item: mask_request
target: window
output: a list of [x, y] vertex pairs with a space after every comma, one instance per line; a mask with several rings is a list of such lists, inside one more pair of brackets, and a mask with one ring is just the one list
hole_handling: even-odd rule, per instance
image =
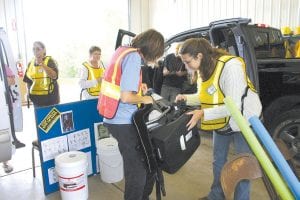
[[[32, 45], [34, 41], [41, 41], [45, 44], [48, 55], [53, 57], [57, 61], [59, 70], [59, 80], [61, 99], [61, 103], [66, 101], [63, 99], [79, 100], [80, 89], [76, 80], [78, 69], [89, 57], [89, 48], [94, 45], [99, 46], [102, 51], [101, 59], [106, 67], [107, 66], [114, 51], [118, 30], [123, 29], [128, 30], [128, 1], [120, 0], [103, 1], [95, 0], [78, 0], [74, 1], [64, 0], [46, 0], [42, 1], [36, 0], [26, 0], [26, 3], [23, 3], [25, 31], [26, 41], [27, 63], [33, 58]], [[65, 92], [71, 90], [76, 91], [73, 98], [64, 98]]]

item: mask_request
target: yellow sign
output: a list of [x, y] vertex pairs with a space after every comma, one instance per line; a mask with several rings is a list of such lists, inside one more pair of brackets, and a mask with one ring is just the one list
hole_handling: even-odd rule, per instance
[[57, 120], [58, 120], [60, 116], [60, 112], [54, 107], [48, 114], [41, 122], [39, 125], [39, 128], [43, 130], [44, 132], [48, 133], [48, 132], [52, 127]]

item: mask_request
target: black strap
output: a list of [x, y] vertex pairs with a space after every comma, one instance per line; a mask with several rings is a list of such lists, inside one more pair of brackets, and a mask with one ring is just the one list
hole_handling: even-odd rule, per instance
[[[233, 135], [231, 134], [235, 133], [231, 128], [229, 124], [227, 124], [227, 126], [221, 129], [217, 130], [215, 130], [216, 133], [222, 135]], [[245, 96], [246, 98], [248, 93], [249, 87], [247, 84], [247, 88], [246, 86], [245, 91], [241, 98], [241, 112], [243, 115], [244, 107], [244, 102]]]
[[156, 177], [156, 200], [161, 200], [161, 195], [160, 184], [158, 180], [157, 179]]
[[14, 102], [18, 99], [14, 97], [13, 92], [9, 86], [9, 90], [8, 88], [9, 92], [9, 96], [11, 97], [12, 102], [10, 103], [16, 103]]
[[241, 112], [243, 115], [244, 107], [244, 102], [245, 96], [246, 98], [248, 93], [249, 87], [247, 84], [247, 88], [246, 86], [245, 91], [241, 98]]
[[164, 183], [164, 179], [163, 175], [162, 170], [158, 167], [156, 171], [155, 179], [156, 181], [156, 198], [157, 200], [161, 200], [161, 193], [164, 196], [166, 196], [166, 193]]
[[157, 172], [158, 177], [160, 184], [160, 189], [162, 193], [163, 196], [166, 196], [166, 194], [164, 182], [164, 177], [161, 169], [159, 168], [158, 167]]

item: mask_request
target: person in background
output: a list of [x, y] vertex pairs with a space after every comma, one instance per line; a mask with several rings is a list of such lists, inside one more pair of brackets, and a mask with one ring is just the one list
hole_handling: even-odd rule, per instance
[[186, 79], [183, 83], [182, 89], [181, 93], [184, 94], [193, 94], [197, 92], [197, 79], [198, 75], [197, 71], [195, 71], [191, 70], [186, 67], [187, 73], [187, 75]]
[[97, 98], [99, 95], [101, 84], [102, 78], [104, 74], [105, 69], [102, 61], [100, 60], [101, 56], [101, 50], [100, 48], [96, 46], [92, 46], [89, 50], [89, 61], [84, 62], [81, 67], [79, 73], [79, 84], [81, 89], [80, 100], [83, 99], [88, 99]]
[[163, 65], [163, 61], [159, 60], [156, 66], [157, 67], [149, 67], [145, 65], [142, 66], [142, 74], [143, 80], [141, 81], [147, 85], [148, 89], [152, 89], [154, 93], [159, 94], [161, 93], [161, 89], [163, 80], [163, 69], [161, 66]]
[[169, 54], [166, 56], [163, 67], [163, 82], [161, 90], [161, 96], [165, 99], [171, 102], [174, 102], [176, 95], [180, 94], [182, 90], [183, 84], [187, 77], [187, 72], [183, 63], [182, 62], [178, 52], [180, 48], [181, 44], [179, 42], [176, 47], [175, 53]]
[[119, 47], [115, 52], [109, 66], [106, 69], [103, 79], [97, 107], [100, 114], [104, 117], [103, 122], [113, 137], [117, 139], [120, 151], [123, 157], [124, 165], [125, 187], [124, 200], [148, 200], [153, 188], [154, 182], [154, 176], [147, 171], [144, 154], [140, 148], [137, 148], [140, 144], [137, 131], [132, 122], [133, 115], [138, 108], [137, 104], [152, 104], [153, 100], [151, 96], [142, 96], [141, 91], [146, 94], [146, 88], [142, 89], [142, 73], [141, 71], [142, 59], [146, 66], [151, 66], [155, 65], [158, 59], [163, 55], [164, 49], [164, 40], [163, 35], [152, 28], [136, 36], [132, 41], [131, 46], [127, 46]]
[[[198, 93], [191, 95], [183, 95], [181, 94], [176, 97], [176, 101], [183, 100], [188, 102], [195, 102], [195, 98], [202, 107], [186, 114], [192, 115], [191, 119], [187, 124], [188, 129], [192, 128], [200, 121], [202, 130], [213, 131], [213, 173], [214, 177], [210, 192], [207, 196], [199, 199], [206, 200], [221, 200], [225, 199], [220, 180], [220, 174], [223, 167], [227, 160], [229, 145], [233, 140], [236, 153], [251, 153], [249, 147], [233, 119], [229, 117], [229, 113], [226, 108], [223, 102], [225, 97], [230, 96], [247, 119], [253, 115], [260, 116], [262, 107], [259, 97], [253, 85], [247, 77], [245, 64], [242, 58], [234, 56], [230, 56], [226, 51], [212, 47], [208, 41], [204, 39], [197, 39], [193, 38], [185, 41], [181, 48], [180, 52], [182, 60], [187, 67], [191, 69], [199, 72], [200, 76], [198, 83], [200, 84]], [[250, 184], [248, 180], [243, 180], [237, 186], [234, 195], [234, 200], [248, 200]]]
[[154, 72], [154, 68], [146, 66], [147, 65], [143, 65], [141, 66], [142, 74], [142, 78], [143, 76], [142, 83], [146, 84], [147, 88], [149, 89], [153, 89], [153, 80]]
[[28, 65], [24, 76], [23, 81], [27, 83], [28, 90], [30, 100], [32, 101], [34, 106], [39, 107], [52, 105], [60, 103], [59, 89], [57, 81], [58, 77], [58, 69], [56, 61], [50, 56], [46, 56], [46, 49], [44, 44], [39, 41], [33, 42], [33, 48], [34, 58], [30, 61]]
[[[16, 85], [15, 84], [15, 76], [10, 68], [6, 66], [5, 68], [7, 77], [8, 86]], [[9, 164], [8, 161], [4, 161], [6, 162], [3, 162], [3, 168], [5, 172], [5, 173], [9, 173], [13, 171], [13, 169], [12, 165]]]

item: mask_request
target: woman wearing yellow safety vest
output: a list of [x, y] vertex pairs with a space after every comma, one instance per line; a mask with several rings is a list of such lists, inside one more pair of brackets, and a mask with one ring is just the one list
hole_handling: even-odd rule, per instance
[[[180, 52], [182, 60], [189, 69], [197, 70], [199, 74], [198, 85], [198, 93], [191, 95], [178, 95], [175, 101], [184, 100], [189, 104], [197, 102], [201, 105], [201, 109], [188, 112], [192, 117], [187, 125], [189, 129], [195, 126], [200, 120], [201, 124], [201, 129], [208, 131], [213, 131], [213, 172], [214, 178], [210, 192], [207, 196], [199, 199], [220, 200], [225, 199], [223, 191], [220, 182], [220, 175], [222, 168], [227, 160], [227, 156], [230, 143], [233, 140], [236, 153], [240, 153], [251, 152], [238, 127], [230, 116], [223, 102], [224, 97], [231, 96], [246, 118], [254, 115], [261, 115], [261, 103], [257, 94], [252, 84], [246, 74], [245, 64], [242, 58], [234, 56], [230, 56], [226, 51], [212, 47], [206, 39], [189, 39], [185, 41], [181, 48]], [[249, 181], [241, 181], [238, 185], [234, 194], [236, 200], [249, 200]]]
[[103, 77], [105, 68], [101, 60], [100, 61], [101, 54], [101, 50], [100, 48], [96, 46], [92, 46], [89, 50], [89, 54], [90, 56], [89, 61], [84, 62], [81, 67], [79, 73], [79, 84], [81, 89], [80, 99], [87, 99], [98, 98], [100, 90], [102, 78]]
[[58, 104], [60, 100], [59, 94], [59, 90], [57, 81], [58, 77], [58, 70], [56, 61], [51, 57], [46, 55], [46, 49], [44, 44], [40, 41], [36, 41], [33, 45], [33, 52], [35, 57], [30, 61], [27, 68], [24, 76], [23, 81], [27, 83], [28, 88], [29, 92], [29, 97], [35, 106], [41, 107], [42, 106], [47, 106], [51, 105]]
[[154, 103], [151, 96], [141, 96], [142, 85], [141, 74], [142, 59], [147, 66], [153, 65], [163, 54], [164, 50], [164, 39], [162, 34], [152, 29], [151, 29], [136, 36], [133, 40], [131, 46], [123, 46], [118, 48], [115, 52], [108, 67], [106, 68], [101, 87], [101, 91], [99, 95], [98, 108], [99, 113], [104, 116], [103, 120], [109, 131], [117, 140], [120, 151], [123, 157], [124, 165], [125, 187], [124, 200], [147, 200], [152, 191], [154, 182], [153, 177], [146, 169], [146, 165], [144, 155], [141, 148], [137, 148], [139, 145], [138, 134], [136, 129], [132, 122], [133, 113], [138, 109], [137, 105], [141, 103], [146, 104]]

